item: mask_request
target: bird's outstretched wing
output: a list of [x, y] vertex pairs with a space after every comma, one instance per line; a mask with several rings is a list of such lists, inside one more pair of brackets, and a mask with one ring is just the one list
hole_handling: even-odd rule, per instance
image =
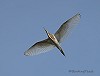
[[55, 34], [54, 34], [60, 44], [62, 42], [63, 38], [67, 36], [70, 29], [75, 25], [79, 23], [80, 19], [80, 17], [81, 17], [79, 13], [77, 13], [77, 14], [62, 24]]
[[49, 39], [46, 39], [42, 41], [36, 43], [32, 46], [26, 51], [25, 50], [24, 55], [28, 56], [37, 55], [41, 53], [43, 53], [47, 52], [51, 50], [55, 47], [50, 41]]

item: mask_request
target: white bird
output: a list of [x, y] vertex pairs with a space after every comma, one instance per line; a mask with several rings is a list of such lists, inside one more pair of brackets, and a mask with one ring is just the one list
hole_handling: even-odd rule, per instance
[[67, 36], [70, 29], [74, 26], [79, 23], [81, 15], [78, 13], [76, 15], [69, 19], [60, 26], [60, 27], [55, 34], [52, 34], [48, 32], [44, 27], [44, 29], [48, 37], [47, 39], [41, 41], [36, 43], [32, 46], [26, 51], [25, 50], [24, 55], [28, 56], [37, 55], [41, 53], [43, 53], [47, 52], [51, 50], [55, 47], [57, 47], [64, 56], [65, 56], [64, 51], [63, 52], [61, 45], [60, 47], [60, 43], [63, 41], [64, 37], [66, 37]]

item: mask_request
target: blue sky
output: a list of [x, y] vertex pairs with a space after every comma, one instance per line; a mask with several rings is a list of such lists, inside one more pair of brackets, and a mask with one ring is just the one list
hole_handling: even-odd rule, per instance
[[[0, 76], [76, 76], [99, 76], [100, 74], [100, 1], [98, 0], [40, 0], [0, 0]], [[61, 24], [74, 15], [79, 12], [80, 12], [81, 16], [81, 20], [79, 24], [74, 28], [72, 29], [70, 34], [67, 39], [63, 42], [61, 46], [62, 46], [64, 50], [66, 55], [66, 59], [63, 55], [62, 56], [58, 49], [55, 48], [51, 51], [44, 54], [36, 55], [38, 56], [27, 57], [23, 55], [24, 51], [25, 51], [36, 42], [41, 40], [45, 38], [47, 38], [47, 36], [44, 31], [43, 28], [44, 27], [52, 33], [56, 33], [54, 32], [59, 28]], [[93, 73], [85, 73], [79, 72], [81, 73], [73, 73], [68, 71], [71, 70], [76, 70], [74, 71], [81, 70], [79, 71], [86, 70], [93, 70]]]

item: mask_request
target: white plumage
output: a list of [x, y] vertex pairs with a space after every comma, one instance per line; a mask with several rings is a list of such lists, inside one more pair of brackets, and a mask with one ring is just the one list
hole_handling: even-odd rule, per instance
[[36, 43], [32, 46], [26, 51], [25, 50], [24, 55], [28, 56], [37, 55], [41, 53], [43, 53], [47, 52], [51, 50], [55, 47], [57, 47], [64, 56], [65, 56], [64, 52], [61, 47], [60, 44], [63, 40], [65, 36], [66, 37], [67, 36], [70, 29], [74, 26], [79, 23], [80, 19], [80, 15], [78, 12], [76, 15], [69, 19], [60, 26], [60, 27], [55, 34], [53, 34], [49, 33], [45, 28], [44, 30], [46, 31], [48, 38], [39, 42]]

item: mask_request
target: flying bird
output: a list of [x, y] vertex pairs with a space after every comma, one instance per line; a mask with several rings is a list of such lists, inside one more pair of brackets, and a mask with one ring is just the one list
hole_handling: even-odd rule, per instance
[[59, 29], [54, 33], [56, 34], [52, 34], [49, 32], [44, 28], [45, 31], [48, 37], [47, 39], [40, 41], [36, 43], [32, 46], [26, 51], [25, 50], [24, 55], [28, 56], [37, 55], [41, 53], [43, 53], [47, 52], [51, 50], [55, 47], [59, 49], [63, 56], [64, 55], [65, 57], [65, 54], [61, 46], [60, 47], [60, 43], [66, 38], [64, 37], [67, 37], [69, 30], [74, 26], [79, 23], [81, 16], [78, 12], [77, 14], [72, 17], [62, 24]]

